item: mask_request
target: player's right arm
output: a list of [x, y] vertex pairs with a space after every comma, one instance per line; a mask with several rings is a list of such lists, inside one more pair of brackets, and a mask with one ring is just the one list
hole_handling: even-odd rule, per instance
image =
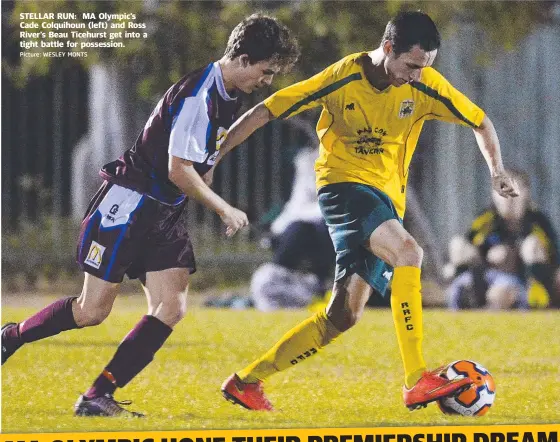
[[218, 214], [227, 227], [226, 232], [227, 236], [232, 236], [241, 228], [248, 225], [248, 219], [246, 214], [242, 211], [231, 206], [211, 189], [203, 180], [194, 168], [193, 162], [177, 157], [170, 155], [169, 160], [169, 178], [185, 195], [196, 200], [201, 203], [206, 207]]
[[288, 118], [308, 109], [322, 105], [326, 95], [320, 92], [328, 90], [328, 86], [335, 82], [340, 61], [312, 77], [278, 91], [245, 113], [230, 127], [226, 139], [222, 144], [214, 168], [222, 158], [235, 147], [243, 142], [255, 131], [270, 121], [277, 118]]
[[168, 150], [169, 155], [168, 170], [168, 177], [185, 195], [196, 200], [219, 215], [227, 227], [226, 234], [231, 237], [238, 230], [248, 224], [248, 219], [245, 213], [231, 206], [211, 189], [200, 176], [194, 167], [194, 163], [203, 163], [208, 155], [206, 147], [206, 136], [209, 123], [205, 99], [201, 96], [185, 97], [179, 112], [173, 119]]

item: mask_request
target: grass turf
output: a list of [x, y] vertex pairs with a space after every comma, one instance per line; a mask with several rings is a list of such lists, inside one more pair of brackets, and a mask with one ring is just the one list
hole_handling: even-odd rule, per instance
[[[148, 417], [141, 420], [72, 417], [73, 405], [79, 394], [85, 390], [112, 356], [119, 342], [145, 311], [145, 302], [141, 296], [119, 297], [110, 318], [97, 327], [69, 332], [23, 347], [2, 368], [2, 432], [9, 433], [91, 431], [355, 427], [447, 425], [525, 424], [558, 422], [560, 366], [560, 311], [514, 312], [449, 312], [441, 310], [425, 310], [424, 349], [429, 366], [433, 367], [457, 359], [473, 359], [492, 372], [497, 385], [496, 402], [487, 415], [479, 418], [452, 417], [443, 415], [433, 403], [427, 409], [411, 412], [403, 406], [401, 395], [403, 375], [390, 310], [368, 310], [359, 324], [312, 359], [272, 378], [265, 384], [269, 397], [279, 411], [275, 413], [251, 412], [225, 401], [218, 390], [222, 381], [266, 350], [286, 331], [310, 314], [305, 311], [283, 311], [266, 314], [254, 311], [211, 310], [193, 307], [149, 366], [123, 390], [117, 391], [116, 399], [133, 399], [132, 409], [147, 413]], [[19, 305], [13, 299], [3, 304], [2, 322], [24, 319], [52, 299], [40, 298], [32, 304]]]

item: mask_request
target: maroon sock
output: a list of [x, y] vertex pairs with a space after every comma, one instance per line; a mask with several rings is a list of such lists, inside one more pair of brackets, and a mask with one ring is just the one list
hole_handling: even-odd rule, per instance
[[153, 360], [155, 354], [163, 345], [166, 340], [172, 332], [172, 328], [153, 316], [145, 315], [140, 321], [129, 333], [120, 344], [114, 356], [103, 372], [96, 380], [90, 389], [86, 392], [85, 396], [89, 398], [96, 397], [109, 393], [111, 394], [115, 391], [116, 387], [123, 387], [129, 382], [143, 369]]
[[116, 384], [113, 383], [113, 379], [111, 374], [105, 370], [97, 378], [89, 389], [84, 395], [85, 397], [89, 399], [102, 396], [107, 393], [112, 395], [117, 388]]
[[69, 297], [56, 301], [26, 320], [18, 324], [18, 327], [13, 327], [12, 336], [8, 337], [17, 339], [21, 345], [59, 334], [60, 332], [78, 328], [73, 316], [72, 307], [73, 302], [78, 297]]

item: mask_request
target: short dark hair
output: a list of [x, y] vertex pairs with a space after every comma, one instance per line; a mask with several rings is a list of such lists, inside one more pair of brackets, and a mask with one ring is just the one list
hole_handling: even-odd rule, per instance
[[428, 52], [439, 48], [441, 44], [441, 38], [436, 26], [432, 19], [426, 14], [420, 11], [407, 11], [400, 13], [388, 22], [382, 39], [382, 43], [387, 40], [392, 43], [394, 51], [397, 55], [401, 53], [407, 52], [415, 45], [419, 45], [421, 49]]
[[270, 60], [274, 63], [283, 71], [288, 71], [296, 62], [301, 54], [297, 40], [291, 34], [290, 30], [275, 18], [259, 13], [255, 13], [245, 19], [235, 27], [230, 36], [228, 42], [225, 52], [226, 58], [233, 59], [244, 54], [248, 55], [251, 64], [266, 60]]

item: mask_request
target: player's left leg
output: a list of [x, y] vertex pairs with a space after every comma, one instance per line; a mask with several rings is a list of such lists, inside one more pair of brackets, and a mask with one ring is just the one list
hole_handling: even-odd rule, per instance
[[[174, 268], [165, 270], [147, 273], [144, 288], [148, 302], [148, 312], [128, 334], [120, 344], [114, 356], [86, 393], [79, 399], [76, 405], [76, 415], [95, 415], [108, 416], [121, 415], [128, 412], [121, 407], [103, 408], [107, 398], [111, 398], [116, 389], [124, 387], [152, 361], [156, 352], [161, 348], [171, 333], [175, 325], [184, 317], [186, 310], [186, 296], [188, 289], [188, 282], [189, 270], [185, 268]], [[131, 413], [136, 417], [141, 417], [141, 413]]]
[[20, 323], [7, 323], [2, 328], [2, 365], [6, 362], [16, 351], [24, 345], [53, 336], [65, 331], [95, 326], [103, 322], [110, 313], [118, 291], [119, 284], [105, 281], [87, 273], [85, 274], [82, 292], [79, 297], [70, 297], [59, 299]]
[[403, 389], [405, 405], [411, 409], [421, 407], [439, 398], [454, 394], [469, 386], [473, 382], [468, 378], [453, 381], [449, 381], [443, 378], [439, 370], [431, 372], [426, 371], [426, 364], [423, 357], [422, 346], [423, 335], [421, 285], [421, 266], [424, 252], [411, 235], [407, 232], [399, 221], [393, 219], [384, 222], [373, 231], [366, 246], [370, 252], [377, 256], [394, 268], [391, 296], [391, 307], [400, 351], [405, 371], [405, 385]]
[[422, 343], [423, 335], [420, 269], [423, 257], [423, 251], [410, 234], [405, 230], [400, 222], [396, 220], [389, 220], [378, 227], [371, 235], [367, 246], [370, 251], [394, 268], [394, 272], [391, 295], [391, 306], [399, 344], [405, 370], [405, 385], [409, 388], [417, 382], [426, 369], [426, 365], [422, 353]]

